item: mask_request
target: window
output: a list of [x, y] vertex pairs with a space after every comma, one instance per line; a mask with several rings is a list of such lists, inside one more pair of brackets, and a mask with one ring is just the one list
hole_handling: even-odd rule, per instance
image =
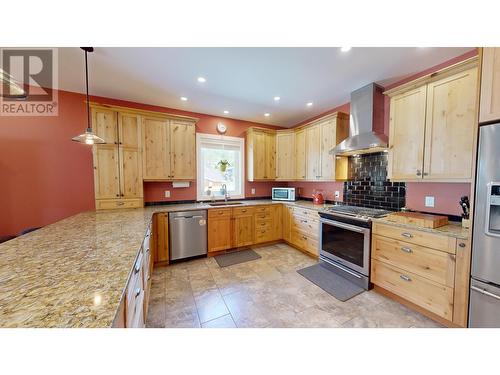
[[224, 183], [227, 187], [227, 192], [231, 198], [244, 198], [244, 139], [242, 138], [197, 133], [197, 199], [200, 200], [221, 199], [224, 197], [223, 188]]

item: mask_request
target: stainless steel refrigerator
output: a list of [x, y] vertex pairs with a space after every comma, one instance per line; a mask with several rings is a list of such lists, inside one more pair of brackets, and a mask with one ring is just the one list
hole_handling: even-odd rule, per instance
[[500, 327], [500, 123], [491, 125], [481, 126], [479, 136], [479, 147], [475, 202], [475, 211], [473, 233], [473, 242], [469, 321], [469, 327]]

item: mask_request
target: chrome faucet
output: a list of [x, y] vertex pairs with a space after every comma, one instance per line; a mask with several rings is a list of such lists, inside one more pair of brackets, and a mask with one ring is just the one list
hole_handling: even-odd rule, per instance
[[227, 188], [226, 184], [222, 184], [221, 189], [223, 190], [224, 194], [224, 199], [226, 203], [229, 197], [227, 190]]

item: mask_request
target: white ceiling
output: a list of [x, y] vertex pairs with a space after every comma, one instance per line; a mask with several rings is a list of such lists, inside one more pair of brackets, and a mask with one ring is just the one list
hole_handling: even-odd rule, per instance
[[[371, 82], [387, 85], [409, 75], [433, 66], [471, 50], [467, 48], [354, 48], [347, 52], [342, 52], [338, 48], [103, 48], [98, 47], [89, 57], [90, 94], [227, 117], [288, 127], [349, 101], [350, 92]], [[78, 48], [59, 48], [59, 87], [64, 90], [83, 93], [85, 88], [83, 51]], [[203, 84], [197, 81], [199, 75], [207, 79]], [[181, 95], [189, 98], [185, 103], [180, 100]], [[279, 103], [273, 100], [273, 96], [281, 96]], [[314, 102], [313, 107], [307, 107], [306, 102]], [[230, 111], [228, 115], [223, 114], [224, 109]], [[270, 113], [270, 117], [264, 117], [265, 112]]]

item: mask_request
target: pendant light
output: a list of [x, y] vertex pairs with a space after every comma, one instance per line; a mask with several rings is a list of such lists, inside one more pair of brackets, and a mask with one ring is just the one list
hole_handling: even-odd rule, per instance
[[87, 56], [88, 52], [92, 52], [94, 51], [93, 47], [81, 47], [81, 49], [85, 51], [85, 64], [86, 86], [86, 92], [87, 114], [87, 127], [84, 133], [72, 138], [72, 140], [77, 142], [82, 143], [89, 145], [100, 144], [106, 144], [105, 140], [96, 135], [92, 130], [91, 126], [90, 111], [89, 91], [88, 86], [88, 65]]

